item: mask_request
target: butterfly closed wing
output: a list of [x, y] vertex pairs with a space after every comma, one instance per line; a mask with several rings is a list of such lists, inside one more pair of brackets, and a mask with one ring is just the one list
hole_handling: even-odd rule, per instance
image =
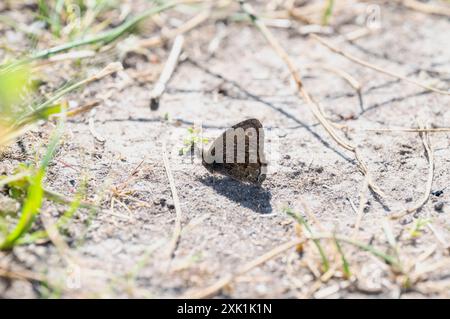
[[259, 120], [255, 119], [248, 119], [233, 126], [215, 140], [208, 150], [203, 151], [202, 158], [203, 165], [210, 173], [219, 173], [242, 182], [260, 185], [265, 180], [267, 172], [267, 164], [264, 153], [264, 132], [263, 127]]

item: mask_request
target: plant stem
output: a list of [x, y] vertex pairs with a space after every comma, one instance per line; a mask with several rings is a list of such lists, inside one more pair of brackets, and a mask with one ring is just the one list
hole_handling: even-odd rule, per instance
[[[305, 219], [299, 214], [293, 211], [289, 208], [285, 210], [287, 214], [295, 219], [299, 224], [303, 225], [308, 232], [311, 236], [314, 236], [312, 229], [309, 226]], [[312, 238], [312, 240], [316, 247], [321, 257], [324, 270], [326, 273], [329, 269], [329, 261], [320, 243], [320, 241], [321, 240]]]
[[84, 38], [76, 40], [48, 49], [37, 52], [29, 57], [19, 60], [0, 69], [0, 72], [5, 72], [23, 64], [32, 62], [36, 60], [49, 58], [51, 56], [78, 47], [102, 42], [104, 45], [112, 42], [135, 27], [140, 22], [152, 16], [187, 1], [170, 1], [156, 7], [149, 9], [138, 15], [126, 21], [120, 25], [108, 31], [95, 35], [89, 35]]

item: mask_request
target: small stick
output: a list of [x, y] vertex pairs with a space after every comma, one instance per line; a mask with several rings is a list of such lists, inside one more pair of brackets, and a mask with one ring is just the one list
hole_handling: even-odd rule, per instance
[[424, 3], [414, 0], [401, 0], [401, 4], [406, 7], [420, 12], [428, 14], [445, 16], [450, 17], [450, 8], [448, 7], [430, 4], [428, 3]]
[[164, 92], [167, 84], [171, 77], [176, 67], [180, 54], [181, 54], [184, 41], [184, 37], [181, 35], [179, 35], [175, 38], [173, 46], [163, 70], [158, 81], [156, 83], [153, 89], [150, 94], [150, 106], [151, 110], [157, 110], [159, 107], [159, 103], [160, 99]]
[[92, 135], [97, 141], [101, 143], [105, 143], [106, 142], [106, 138], [105, 138], [98, 133], [95, 128], [95, 110], [92, 110], [88, 122], [88, 126], [89, 130]]
[[330, 65], [322, 64], [311, 64], [306, 66], [307, 69], [315, 69], [319, 68], [330, 72], [335, 74], [343, 79], [352, 87], [358, 92], [362, 91], [361, 90], [361, 85], [358, 80], [357, 80], [351, 75], [347, 72], [341, 69], [334, 67]]
[[343, 148], [353, 153], [358, 164], [360, 170], [363, 175], [367, 176], [369, 185], [370, 187], [378, 196], [383, 197], [384, 195], [380, 188], [373, 182], [367, 167], [362, 159], [358, 149], [353, 145], [346, 141], [338, 135], [334, 129], [332, 124], [328, 121], [322, 112], [320, 107], [305, 88], [304, 89], [302, 78], [293, 61], [274, 36], [270, 31], [254, 12], [252, 7], [244, 1], [240, 0], [239, 2], [243, 10], [248, 14], [252, 21], [275, 51], [286, 64], [297, 85], [297, 88], [300, 95], [306, 102], [313, 114], [324, 128], [335, 141], [339, 145]]
[[352, 209], [357, 216], [358, 212], [358, 209], [350, 198], [347, 197], [346, 199], [348, 200], [350, 204]]
[[181, 217], [182, 215], [181, 208], [178, 196], [176, 189], [175, 184], [167, 154], [166, 144], [163, 141], [163, 160], [172, 195], [174, 202], [175, 209], [176, 213], [175, 225], [171, 243], [168, 255], [172, 257], [178, 245], [180, 239], [182, 227], [181, 226]]
[[367, 28], [369, 27], [364, 27], [350, 32], [342, 36], [348, 41], [354, 41], [370, 34], [373, 33], [373, 29]]
[[441, 133], [450, 132], [450, 128], [380, 128], [378, 129], [364, 129], [360, 131], [364, 131], [385, 132], [397, 132], [395, 131], [402, 132], [409, 132], [430, 133]]
[[356, 63], [376, 71], [395, 78], [411, 83], [415, 85], [434, 92], [445, 95], [450, 95], [450, 92], [441, 90], [436, 88], [411, 79], [404, 75], [392, 72], [385, 69], [362, 60], [342, 50], [331, 44], [324, 39], [314, 34], [311, 34], [311, 37], [332, 51]]
[[97, 99], [75, 108], [67, 111], [66, 115], [67, 117], [71, 117], [90, 111], [94, 108], [101, 104], [102, 100], [101, 99]]
[[187, 21], [179, 27], [174, 30], [169, 30], [166, 34], [153, 37], [146, 39], [141, 40], [138, 42], [138, 46], [144, 48], [154, 47], [162, 44], [166, 41], [175, 38], [176, 36], [184, 34], [190, 31], [199, 25], [204, 22], [209, 18], [212, 10], [208, 9], [201, 12], [195, 16], [191, 19]]
[[226, 37], [228, 32], [227, 27], [223, 24], [219, 24], [217, 27], [217, 31], [215, 36], [214, 37], [210, 42], [208, 46], [208, 55], [213, 56], [219, 48], [221, 43]]
[[429, 137], [428, 133], [424, 132], [426, 133], [421, 133], [422, 142], [426, 152], [429, 163], [428, 176], [427, 182], [425, 187], [425, 191], [422, 199], [418, 202], [414, 206], [407, 209], [403, 212], [398, 213], [391, 216], [391, 219], [398, 219], [416, 211], [423, 207], [428, 200], [432, 189], [433, 178], [434, 172], [434, 157], [432, 149], [430, 145]]
[[[101, 104], [102, 100], [100, 99], [95, 99], [95, 100], [87, 102], [86, 104], [79, 106], [67, 111], [65, 115], [67, 117], [73, 117], [86, 112], [90, 111], [94, 108]], [[62, 116], [62, 114], [54, 114], [49, 117], [49, 119], [52, 119], [57, 118]]]
[[296, 239], [282, 244], [278, 246], [261, 256], [245, 264], [239, 269], [234, 273], [229, 274], [220, 279], [213, 284], [199, 291], [193, 293], [189, 293], [182, 298], [196, 299], [209, 298], [217, 294], [220, 290], [228, 285], [232, 282], [238, 277], [242, 275], [276, 257], [280, 254], [291, 248], [301, 244], [305, 242], [305, 240]]

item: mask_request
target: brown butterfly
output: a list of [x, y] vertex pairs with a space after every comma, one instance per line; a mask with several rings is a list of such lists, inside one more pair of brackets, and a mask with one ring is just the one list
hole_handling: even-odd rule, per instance
[[216, 139], [207, 151], [202, 151], [202, 164], [209, 172], [221, 174], [242, 182], [260, 185], [265, 180], [267, 172], [267, 164], [264, 153], [264, 132], [263, 127], [259, 120], [255, 119], [248, 119], [233, 126]]

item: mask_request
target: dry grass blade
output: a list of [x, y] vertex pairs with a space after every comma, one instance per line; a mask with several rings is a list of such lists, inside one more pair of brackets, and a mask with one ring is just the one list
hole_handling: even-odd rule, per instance
[[166, 172], [168, 178], [173, 199], [176, 213], [175, 225], [173, 234], [171, 242], [168, 253], [169, 257], [173, 257], [173, 255], [176, 249], [180, 239], [182, 227], [181, 229], [181, 219], [182, 215], [181, 208], [178, 196], [176, 189], [174, 180], [169, 161], [167, 153], [166, 145], [164, 141], [163, 146], [163, 160]]
[[[326, 254], [324, 249], [319, 240], [313, 240], [313, 242], [317, 249], [321, 257], [323, 268], [323, 270], [326, 274], [330, 269], [330, 264], [329, 259]], [[287, 207], [286, 212], [286, 213], [292, 217], [297, 221], [299, 225], [303, 226], [310, 235], [310, 236], [314, 236], [314, 232], [313, 231], [306, 220], [299, 214], [295, 212], [288, 208]], [[304, 206], [305, 211], [309, 211], [308, 207], [303, 203], [302, 203]], [[312, 216], [314, 215], [310, 212], [306, 214], [310, 215], [308, 216]]]
[[230, 284], [234, 280], [238, 277], [276, 257], [280, 254], [304, 242], [304, 240], [297, 239], [285, 243], [278, 246], [271, 250], [265, 254], [245, 264], [239, 269], [234, 273], [225, 276], [210, 286], [199, 291], [187, 294], [182, 298], [198, 299], [205, 298], [209, 298], [213, 296], [219, 292], [223, 288]]
[[208, 8], [195, 16], [174, 30], [171, 30], [164, 34], [146, 39], [141, 40], [138, 42], [138, 46], [143, 48], [146, 47], [146, 48], [153, 47], [161, 45], [166, 41], [170, 40], [180, 35], [185, 34], [204, 22], [209, 18], [211, 14], [211, 10]]
[[249, 15], [252, 21], [275, 51], [286, 64], [291, 74], [297, 85], [298, 91], [300, 95], [306, 102], [313, 114], [324, 128], [335, 141], [338, 145], [347, 150], [353, 152], [361, 173], [367, 177], [370, 188], [382, 198], [384, 195], [380, 188], [374, 183], [366, 164], [362, 159], [358, 149], [353, 145], [339, 136], [333, 127], [333, 124], [329, 122], [321, 111], [321, 108], [304, 87], [301, 75], [294, 63], [287, 53], [274, 36], [261, 20], [258, 17], [251, 6], [243, 1], [239, 1], [243, 10]]
[[443, 6], [427, 3], [420, 2], [416, 0], [401, 0], [401, 4], [406, 7], [413, 10], [428, 14], [445, 16], [450, 17], [450, 8], [445, 6]]
[[422, 139], [423, 145], [425, 149], [429, 164], [428, 175], [427, 182], [425, 187], [425, 191], [422, 199], [415, 204], [414, 206], [409, 208], [402, 212], [395, 214], [390, 217], [393, 219], [398, 219], [416, 211], [423, 207], [429, 199], [430, 194], [432, 190], [432, 186], [434, 173], [434, 156], [429, 138], [429, 136], [427, 132], [423, 133], [420, 133]]
[[386, 70], [387, 69], [372, 64], [355, 57], [331, 44], [324, 39], [312, 33], [311, 37], [332, 51], [354, 62], [363, 66], [384, 74], [413, 84], [420, 87], [440, 94], [446, 95], [450, 95], [450, 92], [441, 90], [431, 86], [422, 83], [409, 78], [407, 76]]
[[446, 133], [450, 132], [450, 128], [381, 128], [377, 129], [365, 129], [361, 131], [385, 132], [409, 132], [418, 133]]
[[309, 69], [322, 69], [329, 72], [333, 73], [340, 77], [344, 80], [353, 88], [359, 93], [361, 89], [361, 85], [358, 80], [357, 80], [351, 75], [347, 72], [341, 69], [325, 64], [314, 64], [306, 66]]
[[68, 110], [66, 116], [69, 117], [77, 116], [77, 115], [85, 113], [100, 105], [102, 101], [103, 100], [97, 99], [70, 110]]
[[91, 134], [95, 139], [97, 141], [101, 143], [105, 143], [106, 142], [106, 138], [105, 138], [97, 132], [95, 124], [95, 110], [92, 110], [88, 121], [88, 127]]
[[50, 107], [62, 97], [68, 93], [73, 91], [79, 88], [92, 82], [94, 82], [114, 73], [121, 71], [124, 68], [120, 62], [112, 62], [99, 72], [64, 89], [60, 91], [56, 94], [37, 107], [32, 111], [22, 116], [17, 122], [15, 126], [17, 129], [27, 124], [34, 119], [37, 114], [47, 108]]
[[354, 240], [345, 236], [338, 235], [334, 234], [317, 234], [313, 237], [308, 237], [308, 239], [314, 239], [318, 240], [322, 239], [335, 240], [352, 245], [370, 253], [379, 258], [383, 260], [389, 264], [395, 266], [397, 266], [398, 270], [402, 270], [396, 258], [396, 257], [387, 254], [377, 249], [372, 246], [359, 241]]
[[2, 266], [0, 264], [0, 277], [11, 278], [9, 279], [25, 280], [29, 280], [41, 282], [45, 282], [48, 280], [45, 276], [28, 271], [24, 270], [20, 271], [13, 271], [6, 269]]

